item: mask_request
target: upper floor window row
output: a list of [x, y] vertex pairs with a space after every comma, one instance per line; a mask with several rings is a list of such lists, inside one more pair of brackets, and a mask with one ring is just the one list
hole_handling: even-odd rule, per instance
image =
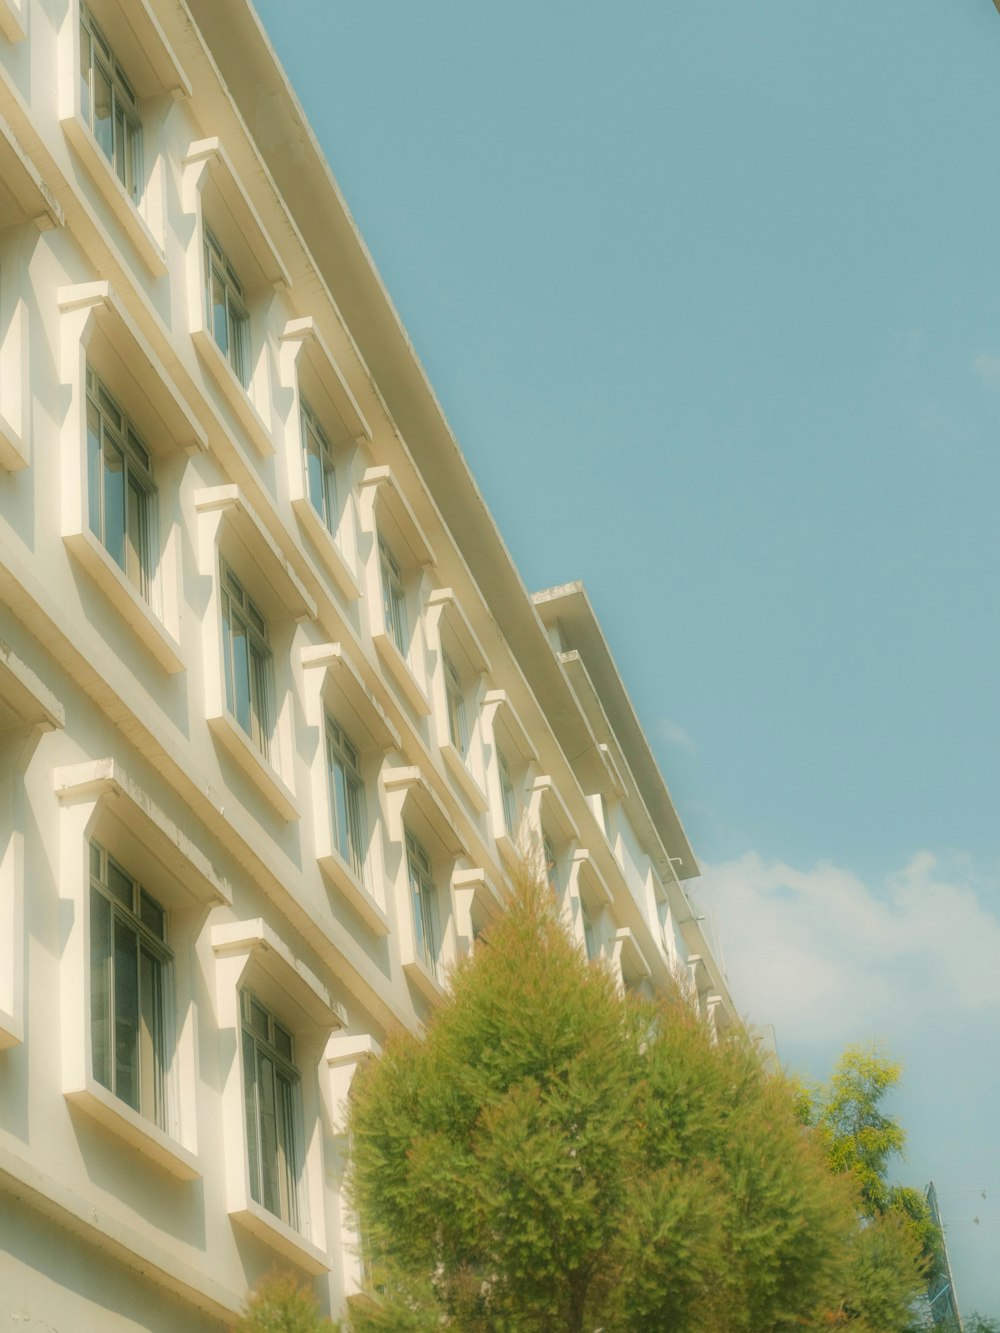
[[103, 32], [82, 0], [80, 10], [80, 103], [83, 117], [128, 194], [137, 204], [142, 193], [143, 177], [143, 137], [137, 97]]

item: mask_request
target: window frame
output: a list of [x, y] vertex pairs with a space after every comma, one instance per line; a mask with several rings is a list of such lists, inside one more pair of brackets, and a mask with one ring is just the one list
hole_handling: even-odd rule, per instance
[[[299, 400], [300, 423], [307, 495], [319, 519], [335, 541], [339, 525], [340, 492], [333, 446], [328, 437], [318, 414], [314, 411], [305, 395], [301, 394]], [[317, 458], [320, 472], [319, 483], [319, 497], [317, 497], [313, 471], [310, 465], [311, 456]]]
[[[364, 783], [361, 773], [360, 753], [338, 721], [328, 711], [325, 715], [324, 739], [326, 744], [328, 783], [333, 846], [363, 886], [368, 882], [367, 856], [368, 838], [368, 826]], [[338, 784], [333, 773], [338, 766], [342, 774], [342, 782]], [[338, 794], [343, 788], [343, 800]]]
[[[485, 788], [482, 705], [491, 666], [486, 652], [451, 588], [441, 588], [431, 592], [427, 600], [427, 621], [429, 645], [435, 666], [432, 672], [433, 735], [446, 768], [464, 798], [478, 816], [486, 812], [488, 804]], [[460, 696], [465, 716], [467, 741], [464, 750], [456, 744], [451, 715], [453, 702]]]
[[[275, 715], [274, 659], [268, 638], [267, 619], [259, 609], [224, 556], [220, 555], [219, 572], [226, 706], [230, 715], [260, 753], [265, 762], [272, 763], [271, 750], [275, 728]], [[246, 694], [250, 726], [244, 723], [237, 710], [238, 697], [236, 675], [235, 639], [233, 621], [242, 628], [247, 648]]]
[[[190, 333], [200, 362], [210, 379], [203, 390], [206, 399], [231, 431], [227, 415], [239, 426], [238, 439], [246, 438], [257, 456], [268, 459], [276, 453], [269, 350], [271, 346], [270, 309], [277, 289], [292, 289], [291, 277], [218, 136], [190, 142], [181, 164], [181, 207], [193, 222], [185, 254], [185, 269]], [[210, 236], [222, 260], [221, 276], [233, 278], [238, 289], [235, 293], [246, 314], [246, 363], [240, 375], [216, 339], [212, 312], [210, 276], [212, 270]], [[221, 414], [216, 396], [209, 388], [216, 390], [225, 409]]]
[[[175, 490], [162, 476], [177, 477], [179, 455], [192, 455], [207, 447], [207, 437], [162, 363], [107, 281], [60, 287], [58, 297], [61, 320], [61, 382], [68, 390], [70, 403], [64, 417], [61, 438], [60, 519], [63, 542], [117, 610], [129, 630], [169, 675], [187, 668], [179, 641], [179, 535], [172, 498]], [[150, 471], [156, 480], [150, 494], [152, 550], [149, 555], [148, 596], [143, 596], [92, 530], [88, 430], [88, 366], [135, 430], [151, 458]]]
[[537, 767], [537, 756], [529, 736], [506, 692], [496, 689], [485, 692], [482, 711], [487, 757], [486, 772], [489, 801], [488, 816], [489, 829], [501, 861], [512, 875], [518, 873], [524, 856], [531, 849], [523, 845], [529, 831], [530, 819], [529, 795]]
[[584, 848], [575, 848], [572, 854], [566, 891], [573, 932], [589, 960], [600, 957], [603, 952], [607, 912], [613, 901], [613, 895], [591, 852]]
[[[454, 890], [455, 879], [468, 864], [468, 855], [448, 810], [418, 767], [387, 765], [382, 768], [381, 783], [385, 798], [386, 828], [396, 855], [392, 867], [395, 891], [395, 916], [400, 960], [405, 976], [431, 1005], [440, 1003], [445, 995], [446, 971], [458, 956], [459, 915]], [[423, 873], [424, 900], [428, 916], [417, 916], [414, 911], [414, 869]], [[424, 926], [429, 920], [436, 948], [429, 951], [435, 965], [428, 962]], [[408, 853], [411, 843], [416, 845], [423, 857], [423, 865]]]
[[[139, 110], [139, 100], [118, 59], [110, 42], [90, 10], [86, 0], [78, 0], [80, 31], [80, 108], [84, 121], [118, 178], [127, 194], [138, 209], [145, 187], [143, 152], [143, 125]], [[96, 111], [97, 99], [95, 88], [98, 69], [103, 73], [108, 85], [111, 105], [110, 125], [111, 143], [106, 145], [98, 131]], [[133, 137], [131, 145], [120, 143], [118, 107], [121, 98], [125, 101], [121, 111], [121, 134]], [[87, 105], [83, 101], [84, 86], [87, 91]], [[90, 57], [85, 57], [85, 42]]]
[[[112, 1094], [163, 1131], [168, 1130], [167, 1083], [170, 1062], [168, 1053], [176, 1043], [170, 1019], [173, 1011], [173, 955], [167, 935], [169, 913], [96, 838], [91, 838], [89, 847], [90, 869], [90, 939], [92, 1063], [92, 1077]], [[136, 1099], [131, 1100], [120, 1087], [119, 1056], [122, 1047], [118, 1014], [121, 985], [117, 939], [119, 927], [129, 932], [135, 942], [137, 986], [136, 993], [135, 1071]], [[108, 937], [100, 961], [105, 977], [104, 996], [97, 984], [96, 903], [107, 905]], [[143, 959], [148, 958], [155, 980], [151, 999], [155, 1010], [148, 1050], [144, 1050], [144, 1030], [148, 1030], [143, 1011], [144, 992]], [[103, 1023], [107, 1069], [98, 1070], [98, 1005], [101, 998], [106, 1012]], [[129, 886], [132, 903], [127, 905], [111, 886], [112, 867]], [[163, 917], [159, 936], [143, 918], [143, 909], [148, 907]], [[152, 1089], [148, 1087], [144, 1070], [151, 1065]]]
[[[439, 987], [443, 984], [441, 955], [443, 942], [441, 929], [437, 887], [434, 881], [430, 858], [422, 844], [408, 827], [404, 827], [404, 855], [416, 957]], [[433, 946], [429, 947], [428, 938]]]
[[[249, 392], [251, 380], [250, 319], [243, 285], [235, 269], [211, 227], [205, 222], [203, 230], [205, 287], [204, 293], [206, 322], [217, 347], [228, 363], [243, 389]], [[216, 278], [219, 282], [223, 292], [226, 336], [225, 344], [220, 341], [216, 307], [213, 297]]]
[[[197, 1067], [194, 1026], [179, 1017], [197, 981], [193, 946], [210, 907], [232, 903], [232, 888], [215, 870], [210, 858], [111, 757], [54, 769], [51, 779], [59, 801], [58, 878], [60, 895], [68, 908], [60, 968], [62, 1089], [65, 1100], [179, 1180], [194, 1180], [202, 1174], [198, 1156]], [[91, 842], [97, 840], [131, 876], [131, 867], [142, 864], [142, 884], [169, 916], [172, 984], [165, 989], [166, 1025], [164, 1055], [165, 1123], [162, 1127], [109, 1090], [95, 1075], [92, 1026]]]
[[454, 662], [446, 649], [442, 645], [441, 652], [442, 667], [444, 678], [446, 706], [446, 719], [450, 741], [464, 761], [468, 758], [471, 740], [466, 708], [465, 694], [461, 676]]
[[[88, 473], [88, 503], [91, 531], [142, 598], [150, 603], [159, 547], [157, 489], [149, 450], [130, 420], [88, 360], [86, 371]], [[108, 435], [112, 446], [120, 455], [122, 479], [122, 560], [109, 546], [107, 530], [107, 471], [93, 458], [95, 442], [98, 458], [103, 460], [105, 442]], [[138, 544], [129, 541], [132, 478], [138, 499], [137, 523], [140, 529]], [[91, 409], [97, 415], [98, 433], [95, 440], [91, 433]], [[129, 553], [134, 550], [135, 566], [130, 570]], [[118, 423], [112, 421], [112, 414], [118, 414]]]
[[[289, 391], [289, 407], [286, 421], [289, 498], [337, 593], [351, 603], [361, 596], [358, 572], [358, 526], [354, 480], [359, 449], [369, 443], [373, 433], [338, 364], [312, 316], [287, 321], [280, 338], [279, 369], [282, 386]], [[335, 511], [323, 514], [315, 505], [309, 478], [306, 420], [315, 420], [329, 446], [329, 459], [337, 490]]]
[[[163, 119], [173, 100], [191, 96], [190, 83], [147, 0], [70, 0], [58, 37], [58, 115], [66, 139], [148, 273], [155, 278], [166, 276], [165, 236], [167, 167], [161, 145]], [[88, 68], [93, 70], [93, 40], [95, 28], [112, 84], [119, 88], [141, 131], [142, 157], [122, 179], [118, 170], [112, 126], [111, 156], [96, 134], [93, 111], [94, 79], [87, 79], [87, 106], [83, 94], [84, 45], [92, 53]]]
[[306, 722], [322, 736], [331, 717], [349, 738], [356, 751], [364, 804], [364, 877], [358, 876], [339, 850], [334, 839], [329, 771], [325, 745], [315, 745], [309, 786], [313, 794], [312, 818], [316, 859], [328, 886], [356, 913], [373, 934], [384, 937], [391, 933], [385, 895], [384, 853], [379, 805], [371, 786], [388, 752], [402, 749], [401, 736], [371, 692], [362, 676], [341, 643], [305, 645], [299, 654], [303, 677]]
[[[226, 1208], [232, 1223], [252, 1233], [275, 1253], [313, 1276], [330, 1271], [332, 1260], [327, 1242], [324, 1126], [332, 1113], [321, 1088], [320, 1067], [331, 1034], [347, 1025], [343, 1010], [302, 958], [293, 954], [286, 941], [261, 919], [223, 921], [210, 927], [210, 940], [214, 958], [216, 1012], [221, 1039], [229, 1043], [233, 1056], [223, 1071], [223, 1121], [236, 1130], [225, 1135]], [[250, 990], [293, 1039], [294, 1066], [299, 1076], [299, 1162], [295, 1227], [254, 1199], [251, 1192], [246, 1079], [243, 1051], [243, 993]]]
[[[248, 1173], [251, 1198], [293, 1230], [299, 1230], [299, 1194], [301, 1186], [301, 1076], [294, 1059], [295, 1038], [277, 1018], [272, 1009], [261, 1002], [250, 987], [240, 989], [240, 1039], [244, 1084], [245, 1129], [248, 1153]], [[265, 1114], [261, 1107], [261, 1066], [265, 1060], [270, 1060], [272, 1071], [271, 1098], [275, 1108], [273, 1175], [277, 1186], [277, 1207], [266, 1201]], [[262, 1034], [253, 1027], [254, 1005], [264, 1018], [268, 1031]], [[279, 1048], [279, 1035], [287, 1039], [287, 1053]], [[280, 1115], [278, 1111], [278, 1090], [284, 1088]], [[253, 1068], [250, 1073], [251, 1051]]]
[[[372, 641], [383, 667], [408, 709], [419, 718], [428, 717], [432, 711], [427, 692], [426, 631], [422, 617], [425, 571], [434, 565], [434, 554], [414, 512], [388, 466], [368, 467], [361, 480], [359, 491], [360, 528], [369, 537], [369, 551], [364, 573], [366, 600]], [[405, 634], [400, 629], [398, 615], [405, 608]]]
[[[193, 499], [199, 530], [197, 553], [200, 574], [207, 579], [211, 590], [204, 609], [201, 638], [204, 660], [205, 720], [216, 740], [281, 820], [292, 822], [301, 816], [294, 790], [296, 751], [290, 662], [298, 623], [316, 618], [317, 605], [237, 484], [196, 489]], [[271, 738], [266, 757], [231, 711], [226, 679], [226, 645], [223, 626], [223, 564], [247, 592], [266, 625], [271, 664]], [[238, 793], [240, 787], [226, 778]]]
[[401, 568], [385, 538], [380, 535], [378, 541], [379, 570], [382, 601], [383, 622], [390, 638], [402, 658], [408, 660], [412, 636], [412, 632]]

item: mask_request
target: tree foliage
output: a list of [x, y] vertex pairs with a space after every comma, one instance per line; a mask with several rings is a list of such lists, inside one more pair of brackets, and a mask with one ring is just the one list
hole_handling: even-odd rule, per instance
[[842, 1308], [845, 1319], [858, 1329], [892, 1333], [913, 1327], [913, 1305], [942, 1261], [941, 1239], [923, 1192], [889, 1182], [889, 1168], [905, 1149], [905, 1133], [897, 1120], [884, 1111], [883, 1102], [900, 1081], [901, 1067], [872, 1044], [846, 1048], [826, 1085], [798, 1091], [798, 1109], [803, 1122], [815, 1129], [831, 1171], [852, 1181], [863, 1222], [855, 1237], [851, 1280]]
[[274, 1273], [264, 1278], [251, 1293], [246, 1303], [244, 1313], [234, 1326], [233, 1333], [334, 1333], [335, 1325], [319, 1315], [317, 1299], [312, 1291], [299, 1285], [294, 1277], [287, 1273]]
[[825, 1326], [842, 1306], [858, 1236], [849, 1180], [826, 1169], [822, 1153], [796, 1117], [793, 1090], [782, 1077], [768, 1074], [745, 1038], [716, 1042], [679, 990], [657, 1003], [621, 998], [606, 967], [587, 963], [558, 920], [549, 895], [526, 875], [508, 909], [454, 973], [450, 994], [421, 1037], [400, 1033], [357, 1078], [351, 1110], [355, 1202], [367, 1235], [377, 1299], [357, 1304], [350, 1317], [355, 1331], [453, 1328], [474, 1333], [559, 1333], [666, 1328], [682, 1333], [761, 1333]]

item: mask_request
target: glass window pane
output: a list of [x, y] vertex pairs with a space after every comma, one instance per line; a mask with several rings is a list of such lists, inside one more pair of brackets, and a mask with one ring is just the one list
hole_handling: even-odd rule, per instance
[[261, 1159], [262, 1204], [270, 1211], [280, 1216], [280, 1201], [278, 1183], [277, 1118], [275, 1099], [275, 1073], [273, 1061], [269, 1056], [258, 1048], [257, 1055], [257, 1076], [258, 1106]]
[[125, 567], [128, 578], [140, 592], [144, 592], [146, 584], [147, 562], [146, 556], [147, 546], [146, 534], [147, 520], [147, 493], [130, 475], [127, 500], [128, 505], [126, 543], [126, 560]]
[[101, 460], [102, 454], [100, 412], [94, 402], [88, 401], [87, 408], [88, 495], [89, 522], [91, 530], [100, 540], [103, 535], [102, 523], [101, 486], [102, 473]]
[[126, 183], [125, 124], [125, 117], [123, 109], [116, 98], [114, 113], [114, 164], [116, 172], [124, 186]]
[[81, 22], [80, 41], [80, 103], [82, 116], [86, 123], [92, 126], [91, 82], [92, 54], [90, 37], [85, 26]]
[[232, 672], [232, 688], [229, 706], [238, 723], [248, 735], [252, 735], [252, 725], [250, 701], [250, 656], [246, 633], [241, 623], [235, 619], [230, 627]]
[[308, 491], [311, 503], [319, 515], [326, 521], [323, 459], [319, 442], [310, 425], [306, 424], [305, 430], [306, 446], [306, 468]]
[[255, 647], [251, 647], [250, 661], [251, 675], [251, 705], [253, 729], [251, 735], [266, 758], [268, 754], [271, 731], [270, 704], [270, 657], [263, 654]]
[[280, 1215], [292, 1226], [297, 1226], [296, 1193], [295, 1189], [297, 1170], [295, 1155], [294, 1122], [294, 1087], [287, 1078], [279, 1073], [277, 1081], [277, 1170], [280, 1195]]
[[222, 352], [229, 357], [229, 331], [225, 285], [217, 269], [212, 265], [210, 269], [210, 312], [214, 339]]
[[365, 840], [365, 828], [363, 794], [360, 784], [354, 778], [347, 781], [347, 799], [348, 831], [350, 847], [350, 862], [359, 878], [364, 878]]
[[134, 906], [134, 881], [109, 856], [107, 871], [107, 886], [110, 892], [126, 907], [131, 911]]
[[251, 999], [250, 1008], [250, 1023], [253, 1030], [265, 1040], [269, 1039], [270, 1030], [269, 1015], [268, 1011], [254, 999]]
[[543, 832], [543, 847], [545, 863], [546, 879], [551, 892], [558, 898], [560, 891], [558, 868], [554, 847], [548, 835]]
[[331, 772], [333, 799], [333, 814], [335, 843], [338, 851], [344, 860], [350, 862], [350, 833], [348, 820], [347, 791], [347, 780], [342, 762], [334, 757]]
[[111, 905], [99, 892], [92, 890], [90, 900], [90, 932], [91, 1033], [93, 1079], [112, 1091], [111, 1050], [110, 1024], [111, 1020]]
[[161, 962], [149, 950], [143, 949], [140, 955], [140, 1020], [139, 1043], [139, 1077], [140, 1095], [139, 1108], [143, 1114], [157, 1123], [161, 1123], [162, 1091], [162, 1058], [164, 1049], [162, 1029], [163, 1022], [161, 984]]
[[103, 462], [104, 530], [103, 543], [112, 559], [124, 570], [125, 564], [125, 483], [124, 460], [121, 451], [105, 431], [102, 456]]
[[102, 66], [98, 63], [93, 70], [94, 90], [94, 117], [93, 128], [95, 137], [102, 151], [109, 161], [113, 160], [113, 139], [112, 94], [110, 79]]
[[163, 940], [165, 936], [165, 911], [144, 891], [140, 892], [140, 914], [142, 922], [157, 938]]
[[517, 823], [517, 806], [515, 793], [507, 763], [503, 753], [498, 750], [498, 763], [502, 804], [502, 810], [506, 829], [509, 836], [515, 836]]
[[137, 940], [136, 932], [117, 916], [114, 922], [114, 976], [115, 1094], [134, 1109], [139, 1110], [139, 1075], [138, 1052], [139, 1011]]
[[244, 1087], [245, 1112], [249, 1174], [251, 1197], [259, 1204], [263, 1204], [260, 1175], [260, 1147], [258, 1129], [256, 1063], [256, 1053], [253, 1041], [245, 1037], [243, 1045]]

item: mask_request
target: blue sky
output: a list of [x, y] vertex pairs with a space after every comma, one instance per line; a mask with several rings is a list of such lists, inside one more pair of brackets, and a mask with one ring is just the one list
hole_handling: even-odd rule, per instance
[[995, 1109], [1000, 1100], [1000, 626], [996, 592], [1000, 479], [1000, 16], [988, 0], [876, 0], [836, 6], [805, 0], [706, 0], [684, 5], [555, 0], [258, 0], [258, 9], [529, 588], [584, 579], [706, 871], [696, 897], [716, 920], [733, 990], [753, 1021], [774, 1024], [785, 1061], [820, 1077], [848, 1041], [879, 1036], [907, 1068], [895, 1107], [910, 1132], [908, 1182], [937, 1181], [963, 1307], [1000, 1315], [1000, 1188]]

